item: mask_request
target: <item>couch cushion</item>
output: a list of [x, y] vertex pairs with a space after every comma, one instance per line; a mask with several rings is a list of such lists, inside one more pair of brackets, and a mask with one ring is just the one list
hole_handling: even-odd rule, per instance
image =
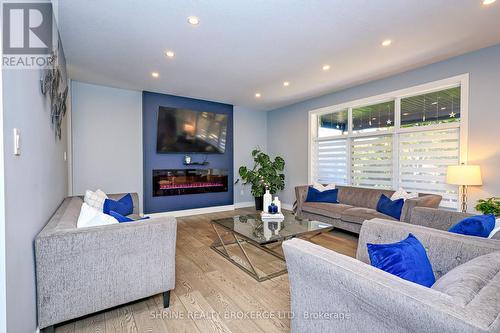
[[377, 204], [376, 210], [381, 213], [385, 214], [399, 220], [400, 219], [402, 210], [405, 200], [401, 198], [399, 199], [393, 200], [383, 194], [382, 193]]
[[338, 203], [337, 197], [338, 195], [338, 191], [339, 190], [335, 189], [320, 191], [312, 187], [309, 187], [308, 190], [307, 196], [305, 202], [313, 202], [334, 203]]
[[367, 243], [367, 247], [370, 259], [371, 265], [391, 274], [395, 275], [401, 278], [430, 288], [436, 281], [431, 264], [429, 260], [425, 248], [421, 243], [411, 232], [406, 239], [393, 243], [379, 244]]
[[324, 216], [334, 218], [340, 219], [341, 213], [345, 210], [352, 208], [352, 206], [343, 204], [324, 203], [320, 202], [304, 202], [302, 208], [303, 211]]
[[442, 292], [451, 296], [455, 301], [469, 310], [474, 311], [476, 317], [487, 325], [491, 324], [496, 318], [500, 312], [500, 252], [495, 252], [477, 257], [451, 270], [436, 281], [432, 289]]
[[492, 231], [495, 227], [495, 217], [492, 213], [487, 215], [477, 215], [465, 218], [454, 225], [448, 230], [449, 232], [466, 235], [487, 238]]
[[378, 212], [374, 209], [359, 207], [355, 207], [343, 211], [341, 215], [341, 219], [345, 221], [355, 223], [362, 224], [365, 220], [369, 220], [375, 218], [379, 218], [393, 220], [397, 221], [397, 220], [387, 215]]
[[356, 207], [360, 207], [376, 209], [377, 204], [381, 194], [384, 194], [390, 198], [395, 191], [389, 190], [373, 189], [357, 187], [345, 186], [336, 186], [339, 190], [338, 197], [338, 202]]
[[124, 216], [132, 214], [134, 212], [133, 201], [132, 197], [130, 193], [128, 193], [118, 200], [116, 201], [112, 199], [104, 199], [103, 210], [104, 214], [109, 214], [111, 210]]

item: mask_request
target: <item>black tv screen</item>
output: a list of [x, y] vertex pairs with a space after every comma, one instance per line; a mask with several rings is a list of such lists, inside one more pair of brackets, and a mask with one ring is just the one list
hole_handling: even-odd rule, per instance
[[201, 112], [188, 109], [165, 107], [159, 107], [157, 127], [157, 153], [224, 153], [225, 149], [227, 132], [227, 115], [208, 112]]

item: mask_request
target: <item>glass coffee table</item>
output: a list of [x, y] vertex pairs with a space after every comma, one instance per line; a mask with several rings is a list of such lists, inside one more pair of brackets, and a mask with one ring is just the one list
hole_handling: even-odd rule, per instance
[[[280, 248], [283, 241], [296, 237], [310, 240], [314, 237], [322, 233], [332, 230], [333, 226], [327, 223], [305, 219], [299, 219], [294, 214], [287, 212], [283, 212], [284, 218], [282, 221], [274, 220], [262, 220], [260, 214], [244, 215], [212, 220], [211, 224], [217, 236], [217, 238], [210, 247], [215, 251], [260, 282], [271, 279], [286, 273], [285, 259], [283, 255], [274, 249]], [[268, 266], [275, 269], [271, 272], [267, 273], [257, 267], [255, 258], [262, 262], [263, 255], [259, 255], [259, 251], [264, 252], [273, 259]], [[234, 254], [234, 247], [244, 256], [239, 257]], [[253, 253], [254, 260], [249, 253]], [[279, 261], [280, 265], [274, 262]]]

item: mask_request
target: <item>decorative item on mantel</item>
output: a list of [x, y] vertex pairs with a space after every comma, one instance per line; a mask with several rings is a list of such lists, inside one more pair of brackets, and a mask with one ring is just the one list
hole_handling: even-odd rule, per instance
[[191, 165], [200, 165], [204, 166], [209, 164], [208, 160], [207, 162], [207, 157], [201, 162], [195, 162], [193, 161], [191, 156], [185, 154], [183, 164], [188, 166]]
[[[253, 168], [249, 169], [245, 166], [241, 166], [239, 169], [239, 175], [244, 184], [251, 184], [251, 192], [255, 199], [255, 205], [257, 210], [261, 211], [268, 208], [263, 202], [263, 198], [266, 186], [268, 188], [271, 195], [277, 193], [285, 188], [285, 176], [283, 172], [286, 163], [282, 157], [278, 156], [273, 160], [266, 154], [259, 149], [254, 149], [251, 154], [253, 158], [254, 164]], [[237, 179], [235, 183], [239, 183], [240, 179]]]
[[43, 94], [48, 97], [50, 102], [51, 122], [57, 138], [61, 140], [61, 129], [62, 121], [67, 109], [68, 84], [66, 73], [66, 65], [63, 51], [61, 47], [61, 42], [59, 38], [58, 39], [57, 47], [53, 51], [51, 57], [51, 67], [47, 69], [43, 70], [40, 82], [42, 95]]

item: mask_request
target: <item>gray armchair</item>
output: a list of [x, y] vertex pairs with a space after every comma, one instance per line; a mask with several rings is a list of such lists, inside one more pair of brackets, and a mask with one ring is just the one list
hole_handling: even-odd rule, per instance
[[[374, 219], [362, 225], [357, 253], [357, 259], [351, 258], [303, 240], [295, 239], [284, 242], [283, 246], [288, 268], [291, 291], [292, 310], [295, 316], [292, 320], [292, 332], [438, 332], [442, 333], [471, 332], [500, 332], [500, 272], [500, 243], [493, 240], [478, 239], [405, 223]], [[461, 298], [453, 294], [457, 289], [435, 290], [404, 280], [371, 266], [369, 260], [366, 243], [389, 243], [399, 241], [407, 237], [412, 232], [423, 244], [426, 249], [437, 279], [463, 263], [486, 254], [492, 255], [493, 259], [489, 258], [489, 275], [473, 288], [458, 288], [458, 292], [462, 290], [474, 290], [470, 293], [471, 301], [463, 302]], [[460, 278], [455, 282], [460, 284]]]
[[[82, 202], [82, 197], [69, 197], [64, 200], [51, 219], [35, 239], [36, 274], [37, 288], [38, 322], [40, 328], [53, 332], [53, 325], [160, 293], [164, 294], [164, 306], [168, 307], [169, 293], [175, 286], [176, 221], [174, 217], [151, 218], [146, 220], [85, 228], [76, 228]], [[138, 216], [138, 196], [133, 192], [134, 208], [133, 215]], [[123, 194], [109, 195], [113, 199], [121, 198]]]

